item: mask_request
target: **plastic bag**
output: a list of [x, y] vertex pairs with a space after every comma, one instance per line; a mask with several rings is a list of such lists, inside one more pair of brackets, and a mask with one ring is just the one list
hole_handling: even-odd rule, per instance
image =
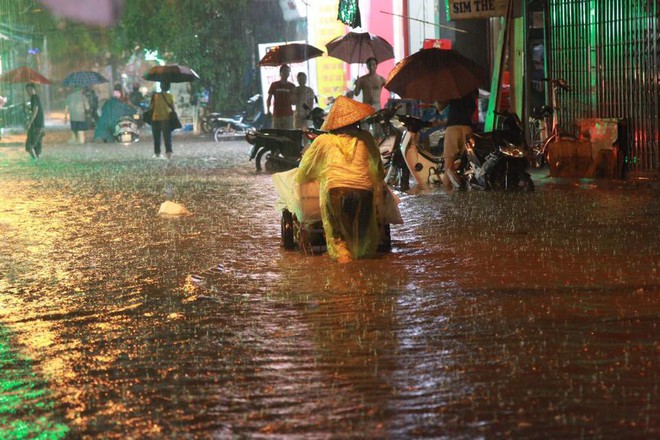
[[182, 205], [170, 201], [166, 201], [161, 204], [159, 209], [158, 214], [166, 216], [174, 216], [191, 215], [191, 213]]
[[382, 205], [379, 209], [379, 220], [381, 224], [402, 224], [404, 223], [398, 206], [400, 202], [399, 197], [395, 194], [394, 194], [389, 186], [385, 186], [384, 195]]
[[300, 222], [312, 222], [321, 220], [319, 200], [319, 183], [315, 181], [299, 184], [295, 182], [297, 168], [284, 172], [272, 174], [273, 181], [278, 198], [275, 207], [281, 211], [285, 208], [295, 215]]

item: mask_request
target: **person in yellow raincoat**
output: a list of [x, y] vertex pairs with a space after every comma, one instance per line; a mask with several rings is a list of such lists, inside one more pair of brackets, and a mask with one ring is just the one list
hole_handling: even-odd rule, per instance
[[360, 258], [369, 257], [376, 252], [380, 238], [376, 207], [380, 205], [383, 195], [383, 186], [384, 172], [379, 151], [371, 134], [359, 128], [359, 121], [373, 113], [373, 107], [340, 95], [335, 101], [322, 127], [328, 132], [317, 137], [303, 156], [296, 175], [296, 182], [303, 183], [313, 180], [318, 180], [320, 188], [319, 200], [328, 253], [331, 258], [339, 262], [347, 262]]

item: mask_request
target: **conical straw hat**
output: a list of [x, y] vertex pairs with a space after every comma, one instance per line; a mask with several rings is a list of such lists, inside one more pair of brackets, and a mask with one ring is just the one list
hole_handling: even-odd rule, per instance
[[350, 125], [359, 121], [372, 114], [375, 110], [374, 108], [368, 105], [351, 99], [344, 96], [339, 96], [336, 99], [326, 119], [321, 128], [323, 130], [329, 131]]

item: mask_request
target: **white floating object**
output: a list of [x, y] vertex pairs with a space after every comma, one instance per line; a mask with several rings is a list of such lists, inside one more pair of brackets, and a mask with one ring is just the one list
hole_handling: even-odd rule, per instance
[[191, 213], [182, 205], [170, 201], [166, 201], [161, 204], [159, 209], [158, 214], [162, 215], [173, 216], [191, 215]]

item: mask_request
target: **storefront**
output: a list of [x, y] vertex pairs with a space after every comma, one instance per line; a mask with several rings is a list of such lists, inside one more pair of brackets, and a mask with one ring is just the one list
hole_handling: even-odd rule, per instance
[[[621, 152], [627, 170], [648, 171], [660, 171], [660, 5], [654, 0], [551, 0], [530, 2], [527, 12], [529, 34], [528, 43], [528, 68], [532, 79], [537, 77], [564, 78], [571, 88], [561, 92], [558, 115], [560, 126], [578, 135], [581, 120], [592, 118], [605, 118], [622, 121], [625, 125], [625, 132], [620, 133]], [[550, 99], [550, 90], [545, 89], [545, 97]]]

